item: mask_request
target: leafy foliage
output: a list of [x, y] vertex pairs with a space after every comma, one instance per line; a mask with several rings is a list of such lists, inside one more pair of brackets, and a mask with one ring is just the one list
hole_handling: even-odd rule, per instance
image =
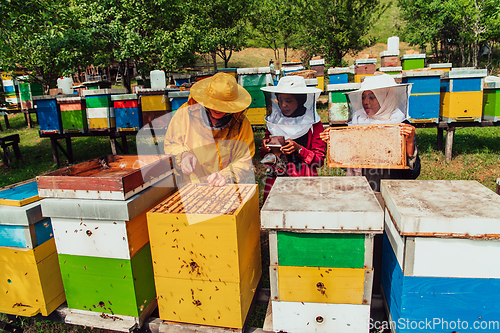
[[427, 45], [431, 45], [434, 55], [439, 59], [450, 61], [454, 58], [459, 59], [462, 66], [478, 66], [481, 54], [481, 47], [496, 42], [500, 42], [500, 3], [496, 0], [399, 0], [398, 5], [401, 10], [401, 15], [406, 24], [402, 34], [405, 40], [412, 45], [419, 45], [424, 51]]
[[384, 11], [388, 8], [388, 4], [381, 4], [379, 0], [318, 0], [313, 2], [307, 1], [303, 1], [301, 11], [303, 15], [301, 22], [301, 37], [297, 44], [301, 46], [310, 54], [320, 54], [324, 56], [328, 63], [335, 65], [341, 65], [342, 59], [346, 54], [359, 51], [368, 46], [371, 40], [368, 35], [371, 25], [380, 18]]

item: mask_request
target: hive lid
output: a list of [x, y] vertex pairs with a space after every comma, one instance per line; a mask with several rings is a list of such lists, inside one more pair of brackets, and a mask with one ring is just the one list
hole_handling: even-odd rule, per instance
[[41, 201], [33, 202], [25, 205], [21, 207], [9, 206], [0, 206], [0, 225], [18, 225], [27, 226], [43, 220], [40, 203], [44, 201], [42, 199]]
[[432, 69], [439, 68], [452, 68], [452, 63], [432, 63], [434, 64], [429, 64], [428, 67]]
[[394, 66], [392, 67], [380, 67], [378, 70], [381, 72], [401, 72], [402, 70], [402, 66]]
[[354, 73], [354, 68], [347, 67], [344, 67], [340, 68], [329, 68], [328, 70], [328, 74], [335, 74]]
[[[86, 98], [78, 96], [76, 97], [66, 97], [69, 95], [58, 95], [56, 98], [57, 102], [60, 103], [72, 103], [84, 101], [85, 99]], [[63, 97], [58, 97], [61, 96]]]
[[103, 95], [121, 94], [125, 94], [127, 90], [123, 89], [92, 89], [90, 90], [83, 90], [82, 93], [84, 96]]
[[451, 70], [444, 72], [444, 79], [463, 78], [482, 78], [487, 76], [487, 69], [478, 69], [462, 68], [455, 68]]
[[500, 238], [500, 196], [476, 181], [466, 180], [381, 180], [381, 192], [389, 212], [397, 228], [402, 235], [415, 236], [460, 237], [485, 237]]
[[272, 74], [271, 68], [269, 67], [256, 67], [254, 68], [238, 68], [237, 70], [237, 74], [239, 75], [258, 74]]
[[309, 64], [310, 66], [323, 65], [325, 64], [325, 59], [318, 59], [316, 60], [310, 60]]
[[86, 199], [115, 200], [125, 200], [168, 176], [172, 173], [172, 155], [108, 155], [57, 170], [37, 177], [38, 189], [40, 197], [52, 197]]
[[372, 64], [376, 64], [377, 62], [377, 58], [369, 58], [365, 59], [356, 59], [354, 62], [355, 65]]
[[185, 90], [183, 91], [174, 91], [168, 92], [168, 97], [171, 98], [185, 98], [189, 97], [190, 92], [189, 90]]
[[406, 54], [401, 56], [401, 60], [418, 59], [424, 59], [426, 58], [426, 54]]
[[46, 198], [41, 201], [43, 215], [49, 217], [98, 220], [129, 221], [154, 204], [175, 190], [175, 184], [173, 174], [163, 180], [123, 201], [115, 200], [89, 200], [61, 198]]
[[290, 230], [305, 229], [315, 232], [372, 233], [381, 233], [383, 229], [383, 211], [365, 177], [278, 177], [275, 182], [261, 211], [261, 228]]
[[[172, 74], [172, 78], [175, 80], [180, 79], [190, 79], [194, 76], [191, 74]], [[195, 74], [198, 75], [200, 74], [207, 73], [203, 75], [212, 75], [215, 73], [213, 71], [209, 72], [200, 72]]]
[[361, 85], [361, 83], [347, 83], [343, 84], [331, 84], [327, 85], [327, 91], [351, 91], [359, 89]]
[[122, 94], [120, 95], [112, 95], [111, 98], [112, 101], [119, 101], [132, 100], [136, 100], [137, 98], [137, 94]]
[[400, 50], [397, 50], [397, 52], [393, 51], [385, 50], [380, 53], [380, 57], [390, 57], [399, 56], [400, 52]]
[[439, 76], [443, 75], [444, 71], [436, 70], [430, 71], [432, 70], [428, 70], [424, 71], [406, 71], [402, 73], [402, 77], [422, 77], [435, 76]]
[[36, 179], [32, 179], [30, 180], [14, 184], [1, 188], [0, 189], [0, 205], [16, 206], [20, 207], [33, 202], [41, 199], [38, 195], [38, 190], [37, 186]]

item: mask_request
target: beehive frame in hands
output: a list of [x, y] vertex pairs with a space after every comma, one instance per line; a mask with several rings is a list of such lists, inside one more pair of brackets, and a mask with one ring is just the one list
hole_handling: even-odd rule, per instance
[[378, 125], [364, 125], [333, 128], [329, 128], [329, 140], [327, 150], [327, 167], [333, 167], [397, 169], [408, 169], [406, 161], [406, 138], [401, 133], [399, 124], [382, 124]]

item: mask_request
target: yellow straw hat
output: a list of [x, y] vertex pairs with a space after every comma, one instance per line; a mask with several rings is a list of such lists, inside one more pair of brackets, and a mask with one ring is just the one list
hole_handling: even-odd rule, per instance
[[250, 105], [252, 100], [251, 96], [242, 86], [238, 85], [233, 75], [220, 72], [213, 76], [199, 81], [192, 86], [190, 90], [191, 97], [196, 101], [203, 104], [207, 108], [226, 113], [236, 113], [245, 110]]

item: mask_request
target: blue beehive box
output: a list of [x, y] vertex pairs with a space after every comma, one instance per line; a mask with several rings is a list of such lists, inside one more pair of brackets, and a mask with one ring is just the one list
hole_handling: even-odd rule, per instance
[[115, 115], [116, 127], [118, 131], [138, 131], [142, 126], [142, 116], [140, 108], [138, 106], [138, 99], [137, 94], [124, 94], [120, 95], [112, 95], [111, 99], [113, 103]]
[[0, 189], [0, 247], [15, 247], [32, 249], [53, 237], [52, 227], [50, 218], [43, 218], [41, 210], [36, 181], [33, 180], [8, 186], [4, 188]]
[[441, 71], [410, 71], [402, 73], [402, 83], [408, 83], [412, 84], [411, 90], [411, 94], [409, 98], [409, 121], [413, 123], [436, 123], [439, 121], [440, 99], [440, 89], [441, 75], [445, 72]]
[[353, 74], [353, 69], [352, 69], [348, 67], [344, 67], [342, 68], [329, 68], [328, 70], [329, 80], [329, 84], [344, 84], [348, 83], [349, 79], [349, 74]]
[[57, 102], [56, 97], [71, 97], [74, 95], [44, 95], [42, 96], [33, 96], [33, 100], [35, 103], [37, 111], [37, 120], [38, 118], [40, 132], [44, 134], [59, 134], [63, 133], [63, 129], [61, 115]]
[[170, 99], [172, 108], [172, 112], [174, 112], [179, 109], [182, 105], [188, 101], [188, 99], [190, 92], [187, 90], [183, 91], [172, 91], [168, 92], [168, 98]]
[[382, 284], [389, 321], [396, 324], [390, 328], [393, 333], [428, 332], [443, 333], [472, 331], [499, 332], [500, 307], [497, 296], [500, 291], [500, 270], [496, 263], [500, 254], [499, 230], [500, 196], [476, 181], [448, 180], [381, 180], [381, 194], [386, 205], [382, 262]]

